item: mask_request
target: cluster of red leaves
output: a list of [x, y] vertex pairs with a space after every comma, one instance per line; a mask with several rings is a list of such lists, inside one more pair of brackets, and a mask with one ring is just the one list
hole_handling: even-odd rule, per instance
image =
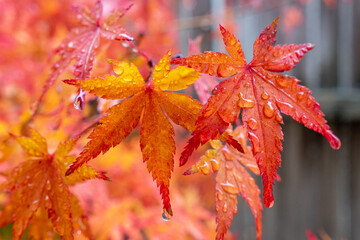
[[247, 130], [253, 153], [257, 161], [263, 181], [264, 189], [264, 203], [266, 207], [270, 207], [274, 204], [273, 191], [274, 180], [277, 175], [276, 171], [281, 162], [280, 153], [282, 145], [283, 136], [280, 125], [283, 121], [280, 111], [309, 128], [325, 136], [335, 150], [340, 148], [340, 141], [331, 131], [324, 118], [324, 114], [319, 110], [320, 106], [311, 95], [311, 90], [297, 84], [301, 81], [293, 77], [281, 75], [271, 72], [281, 72], [291, 70], [300, 61], [304, 54], [313, 48], [313, 44], [287, 45], [275, 45], [276, 27], [280, 18], [276, 18], [269, 26], [264, 29], [254, 44], [253, 60], [247, 64], [239, 41], [231, 33], [221, 26], [220, 27], [224, 43], [229, 54], [209, 52], [184, 58], [173, 59], [172, 63], [191, 67], [202, 73], [206, 73], [221, 78], [230, 77], [218, 84], [213, 91], [214, 95], [209, 98], [208, 102], [204, 105], [196, 122], [196, 128], [180, 158], [180, 165], [184, 165], [194, 150], [211, 139], [216, 139], [227, 129], [228, 125], [236, 121], [241, 111], [241, 119]]
[[[98, 0], [91, 11], [88, 8], [76, 7], [77, 17], [79, 20], [79, 26], [72, 29], [59, 47], [54, 52], [60, 56], [60, 59], [53, 65], [52, 70], [44, 86], [43, 92], [39, 99], [35, 108], [35, 111], [37, 111], [44, 95], [63, 71], [67, 68], [72, 60], [75, 59], [74, 68], [73, 72], [76, 78], [83, 79], [89, 77], [90, 75], [96, 55], [96, 51], [100, 43], [100, 38], [104, 38], [110, 40], [125, 40], [130, 41], [134, 39], [126, 33], [125, 29], [120, 26], [120, 19], [131, 6], [121, 11], [115, 11], [102, 23], [100, 23], [103, 9], [101, 1]], [[80, 109], [84, 109], [85, 99], [85, 94], [80, 88], [79, 94], [75, 100], [75, 106]]]

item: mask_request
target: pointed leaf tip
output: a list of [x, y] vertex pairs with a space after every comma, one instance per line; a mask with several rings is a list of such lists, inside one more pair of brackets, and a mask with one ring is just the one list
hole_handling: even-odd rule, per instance
[[219, 27], [222, 34], [227, 30], [220, 24], [219, 23]]
[[338, 150], [341, 146], [341, 142], [338, 137], [333, 134], [331, 130], [327, 130], [324, 135], [325, 135], [325, 137], [329, 142], [332, 148], [336, 150]]
[[62, 81], [65, 83], [71, 85], [76, 85], [78, 82], [78, 80], [74, 79], [67, 79]]
[[280, 17], [279, 15], [277, 18], [273, 20], [273, 24], [279, 25], [278, 24]]

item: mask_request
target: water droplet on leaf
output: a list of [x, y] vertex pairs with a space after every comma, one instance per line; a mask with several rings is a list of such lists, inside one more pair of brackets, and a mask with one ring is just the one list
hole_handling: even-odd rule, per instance
[[228, 193], [233, 194], [238, 194], [239, 192], [239, 191], [238, 187], [227, 181], [226, 183], [220, 183], [220, 185], [223, 189], [225, 191]]
[[239, 96], [238, 106], [241, 108], [250, 108], [254, 107], [255, 103], [252, 99], [247, 99], [242, 95], [244, 94], [240, 93]]
[[275, 107], [273, 103], [271, 102], [266, 102], [263, 108], [263, 112], [265, 117], [270, 118], [272, 118], [274, 116], [275, 112]]
[[247, 123], [249, 127], [251, 130], [255, 130], [258, 129], [258, 123], [254, 118], [250, 118]]
[[163, 209], [162, 215], [162, 219], [165, 221], [170, 221], [172, 217], [172, 213], [171, 215], [166, 209]]

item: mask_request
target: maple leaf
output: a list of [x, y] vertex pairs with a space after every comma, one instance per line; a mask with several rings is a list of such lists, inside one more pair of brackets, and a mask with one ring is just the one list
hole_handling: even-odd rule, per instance
[[209, 150], [201, 157], [199, 161], [183, 174], [187, 175], [199, 172], [206, 175], [212, 172], [217, 172], [216, 179], [216, 208], [217, 214], [216, 218], [217, 226], [217, 234], [216, 239], [224, 239], [224, 236], [231, 224], [233, 219], [233, 214], [237, 214], [237, 199], [236, 195], [241, 195], [248, 204], [255, 218], [256, 231], [257, 239], [261, 239], [262, 229], [262, 213], [261, 215], [262, 205], [260, 195], [260, 191], [253, 178], [246, 170], [246, 167], [255, 174], [259, 176], [259, 169], [256, 163], [256, 160], [252, 154], [250, 146], [246, 146], [247, 137], [246, 134], [246, 127], [240, 126], [233, 131], [227, 130], [226, 132], [234, 136], [233, 138], [241, 144], [245, 153], [240, 153], [229, 144], [222, 145], [220, 141], [216, 140], [209, 142], [213, 148]]
[[[99, 46], [101, 37], [110, 40], [125, 40], [130, 41], [134, 40], [121, 26], [119, 22], [122, 16], [129, 10], [132, 5], [125, 9], [116, 11], [109, 15], [103, 23], [100, 22], [102, 13], [102, 5], [101, 1], [97, 1], [91, 11], [87, 8], [77, 7], [75, 8], [80, 24], [80, 26], [73, 28], [61, 44], [54, 52], [60, 56], [60, 59], [53, 65], [51, 73], [46, 81], [42, 94], [37, 102], [36, 111], [42, 99], [47, 91], [54, 83], [59, 76], [70, 64], [73, 59], [75, 59], [74, 68], [74, 74], [76, 78], [81, 79], [88, 78], [92, 69], [94, 60], [96, 56], [96, 50]], [[74, 103], [75, 107], [83, 110], [85, 92], [80, 89]]]
[[266, 207], [270, 207], [274, 204], [273, 191], [274, 178], [277, 176], [276, 171], [281, 162], [280, 155], [283, 137], [280, 124], [283, 123], [281, 112], [290, 116], [307, 127], [325, 136], [334, 149], [338, 149], [341, 145], [340, 141], [331, 131], [324, 118], [324, 114], [319, 110], [320, 106], [311, 95], [310, 90], [303, 86], [297, 85], [300, 81], [294, 77], [272, 73], [287, 71], [293, 68], [300, 61], [304, 54], [313, 48], [313, 44], [287, 45], [275, 45], [276, 27], [280, 18], [276, 18], [269, 26], [264, 29], [254, 44], [253, 60], [247, 65], [240, 43], [235, 36], [220, 25], [224, 43], [229, 54], [209, 52], [184, 58], [173, 59], [172, 63], [191, 67], [202, 73], [206, 73], [219, 77], [229, 77], [218, 84], [213, 91], [213, 95], [203, 107], [196, 123], [196, 129], [181, 155], [180, 165], [185, 164], [190, 155], [199, 145], [216, 138], [225, 131], [228, 125], [236, 120], [242, 109], [242, 121], [247, 127], [249, 139], [262, 176], [264, 188], [264, 203]]
[[[80, 229], [84, 226], [84, 219], [81, 219], [81, 209], [77, 206], [72, 194], [70, 193], [68, 185], [88, 179], [94, 178], [107, 179], [104, 175], [85, 165], [78, 169], [75, 174], [69, 177], [65, 177], [65, 171], [67, 166], [75, 160], [75, 156], [71, 156], [67, 155], [74, 145], [77, 139], [72, 139], [60, 144], [54, 154], [48, 154], [46, 140], [38, 133], [34, 130], [30, 128], [31, 137], [14, 137], [28, 155], [29, 159], [18, 166], [9, 173], [7, 181], [0, 186], [0, 190], [6, 190], [10, 192], [10, 202], [4, 208], [0, 214], [0, 226], [4, 226], [14, 221], [13, 228], [13, 239], [20, 239], [20, 238], [29, 224], [31, 225], [30, 234], [36, 236], [36, 238], [41, 238], [38, 234], [46, 234], [42, 237], [46, 238], [48, 232], [54, 228], [59, 235], [65, 239], [74, 239], [74, 229]], [[52, 226], [47, 222], [47, 219], [50, 219]], [[89, 231], [85, 228], [82, 228], [84, 232]]]
[[119, 76], [107, 75], [91, 79], [79, 80], [64, 80], [64, 82], [79, 87], [105, 99], [125, 99], [107, 111], [108, 115], [101, 119], [98, 125], [89, 136], [90, 140], [86, 145], [75, 162], [71, 166], [65, 174], [69, 175], [86, 162], [117, 145], [137, 126], [141, 117], [140, 143], [143, 159], [147, 164], [148, 169], [160, 189], [163, 201], [164, 214], [172, 215], [169, 194], [169, 182], [174, 163], [173, 156], [175, 152], [174, 130], [169, 120], [170, 119], [176, 124], [191, 131], [195, 129], [195, 122], [202, 105], [197, 101], [185, 95], [166, 91], [176, 91], [184, 89], [198, 78], [199, 74], [193, 69], [181, 66], [170, 71], [171, 49], [159, 62], [154, 68], [152, 79], [149, 83], [145, 83], [136, 66], [130, 63], [111, 60], [115, 73]]

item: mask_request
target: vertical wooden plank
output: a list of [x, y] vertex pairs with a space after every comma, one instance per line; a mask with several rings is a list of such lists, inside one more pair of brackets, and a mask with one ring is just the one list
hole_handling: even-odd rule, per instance
[[344, 237], [351, 240], [351, 231], [352, 227], [351, 218], [352, 213], [351, 208], [351, 172], [350, 153], [351, 139], [350, 141], [351, 133], [351, 128], [349, 124], [343, 124], [340, 129], [340, 135], [342, 142], [342, 148], [339, 150], [338, 155], [339, 157], [334, 161], [337, 161], [336, 172], [335, 178], [336, 178], [335, 189], [336, 187], [336, 234], [333, 239], [340, 239]]
[[312, 61], [306, 61], [306, 69], [305, 74], [306, 84], [311, 88], [316, 88], [320, 87], [321, 66], [323, 54], [320, 47], [322, 43], [321, 40], [321, 1], [312, 1], [307, 3], [305, 9], [305, 26], [306, 42], [310, 42], [315, 44], [316, 48], [315, 50], [310, 52], [308, 55], [311, 56]]
[[353, 62], [354, 57], [353, 53], [354, 45], [354, 16], [353, 9], [354, 11], [354, 3], [350, 2], [339, 1], [338, 8], [338, 32], [339, 30], [338, 39], [338, 52], [340, 53], [337, 59], [338, 70], [337, 83], [338, 87], [348, 89], [353, 85], [353, 79], [354, 75]]
[[352, 204], [351, 213], [352, 211], [351, 222], [353, 227], [352, 229], [352, 236], [348, 239], [360, 239], [360, 227], [359, 229], [360, 223], [360, 146], [360, 125], [357, 121], [355, 125], [353, 122], [351, 130], [353, 133], [350, 141], [351, 151], [351, 194]]
[[[213, 27], [214, 31], [218, 31], [218, 28], [219, 24], [224, 24], [225, 14], [226, 8], [226, 4], [224, 0], [210, 0], [210, 6], [211, 13], [213, 16]], [[213, 40], [212, 43], [212, 50], [214, 51], [216, 51], [220, 48], [218, 47], [223, 45], [221, 39], [218, 40]]]

